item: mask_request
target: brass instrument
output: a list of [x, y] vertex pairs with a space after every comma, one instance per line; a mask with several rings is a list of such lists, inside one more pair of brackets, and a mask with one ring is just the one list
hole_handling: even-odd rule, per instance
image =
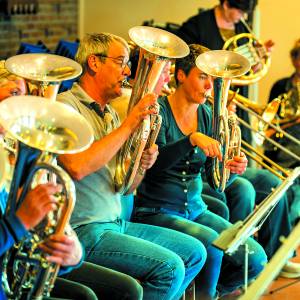
[[[271, 123], [276, 115], [278, 108], [280, 104], [280, 100], [275, 99], [271, 102], [265, 106], [259, 107], [257, 104], [250, 101], [246, 98], [236, 93], [234, 93], [232, 101], [240, 108], [246, 111], [253, 116], [258, 119], [260, 124], [258, 128], [252, 126], [243, 120], [237, 117], [239, 123], [250, 129], [253, 132], [255, 132], [255, 139], [258, 144], [262, 141], [266, 140], [267, 141], [297, 161], [300, 161], [300, 157], [295, 153], [284, 147], [273, 139], [267, 136], [265, 130], [269, 127], [273, 129], [276, 132], [285, 137], [300, 147], [300, 141], [279, 127]], [[267, 169], [281, 179], [285, 179], [288, 175], [287, 170], [274, 162], [252, 146], [246, 142], [242, 140], [242, 150], [248, 156], [262, 166]], [[231, 96], [234, 92], [230, 92]]]
[[5, 62], [5, 68], [10, 72], [20, 77], [25, 78], [29, 89], [28, 94], [48, 98], [53, 101], [55, 101], [61, 82], [67, 80], [73, 79], [79, 76], [82, 71], [81, 65], [71, 59], [57, 55], [40, 53], [42, 54], [21, 54], [8, 58]]
[[300, 82], [297, 82], [296, 86], [291, 89], [286, 93], [279, 95], [278, 98], [281, 102], [279, 114], [279, 118], [276, 118], [275, 122], [280, 125], [292, 122], [299, 118], [300, 116]]
[[5, 185], [6, 181], [6, 179], [9, 167], [8, 156], [8, 155], [5, 149], [0, 144], [0, 192]]
[[296, 249], [300, 243], [300, 222], [293, 228], [293, 229], [289, 236], [283, 240], [281, 246], [271, 259], [264, 269], [256, 279], [249, 287], [245, 293], [245, 294], [240, 297], [239, 300], [255, 300], [260, 299], [260, 297], [268, 287], [270, 284], [279, 273], [281, 269], [282, 269], [286, 262], [290, 257], [292, 251]]
[[[189, 49], [187, 44], [175, 35], [161, 29], [144, 26], [137, 26], [129, 29], [129, 35], [133, 42], [140, 47], [139, 61], [131, 96], [129, 101], [128, 114], [139, 100], [148, 93], [152, 93], [165, 66], [169, 59], [183, 57], [189, 54]], [[145, 148], [155, 142], [158, 133], [160, 128], [161, 118], [158, 114], [147, 116], [143, 121], [140, 126], [129, 138], [119, 152], [117, 156], [117, 165], [115, 175], [115, 184], [116, 188], [119, 192], [124, 194], [130, 189], [140, 164], [142, 153]]]
[[[18, 96], [8, 98], [0, 103], [0, 123], [18, 142], [18, 153], [6, 209], [6, 215], [15, 213], [33, 184], [36, 173], [40, 170], [44, 170], [56, 176], [57, 180], [63, 187], [63, 191], [58, 196], [58, 208], [47, 215], [40, 224], [30, 231], [30, 235], [25, 237], [20, 243], [14, 245], [2, 258], [2, 284], [8, 299], [41, 299], [49, 294], [53, 286], [59, 268], [57, 264], [50, 263], [46, 260], [45, 255], [38, 247], [49, 235], [63, 233], [69, 221], [75, 202], [75, 190], [74, 185], [68, 174], [61, 168], [52, 164], [54, 154], [76, 153], [84, 150], [89, 147], [93, 140], [93, 131], [91, 127], [83, 117], [71, 108], [61, 103], [49, 101], [43, 101], [43, 98], [35, 96]], [[22, 186], [22, 192], [18, 198], [18, 191]]]
[[261, 41], [257, 39], [244, 19], [240, 19], [246, 27], [250, 33], [243, 33], [236, 35], [229, 39], [224, 43], [223, 50], [230, 50], [240, 54], [246, 57], [250, 61], [251, 67], [248, 73], [238, 77], [232, 79], [232, 84], [237, 85], [248, 85], [256, 82], [266, 75], [270, 67], [271, 61], [271, 57]]
[[[213, 158], [213, 172], [212, 176], [215, 189], [221, 192], [225, 189], [225, 186], [230, 174], [229, 170], [225, 168], [226, 162], [234, 156], [239, 155], [240, 135], [239, 130], [232, 128], [236, 123], [233, 119], [229, 124], [227, 107], [227, 98], [230, 85], [232, 78], [245, 74], [250, 69], [250, 64], [245, 57], [232, 51], [220, 50], [215, 50], [213, 51], [209, 51], [199, 55], [196, 60], [196, 65], [199, 69], [208, 74], [215, 77], [214, 84], [213, 124], [213, 138], [219, 141], [223, 151], [222, 162], [219, 161], [218, 158]], [[230, 136], [230, 132], [232, 132], [234, 136]], [[229, 126], [230, 124], [231, 128], [229, 131]]]

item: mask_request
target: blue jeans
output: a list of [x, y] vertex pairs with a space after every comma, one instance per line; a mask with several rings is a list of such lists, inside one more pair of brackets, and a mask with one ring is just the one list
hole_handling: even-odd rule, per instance
[[[212, 246], [212, 243], [223, 230], [232, 225], [229, 222], [215, 214], [207, 210], [199, 215], [194, 215], [188, 211], [181, 213], [165, 209], [157, 209], [155, 214], [155, 209], [147, 208], [136, 208], [135, 220], [145, 223], [166, 227], [177, 230], [195, 237], [205, 245], [207, 252], [207, 259], [205, 265], [196, 279], [197, 293], [200, 295], [206, 295], [213, 297], [216, 292], [217, 282], [218, 284], [218, 290], [222, 293], [227, 293], [234, 290], [243, 284], [244, 264], [244, 252], [241, 246], [233, 256], [225, 255], [222, 263], [223, 252]], [[253, 279], [259, 274], [267, 260], [265, 253], [261, 246], [250, 237], [247, 241], [251, 253], [249, 256], [249, 279]]]
[[[244, 220], [254, 209], [255, 203], [256, 192], [252, 184], [246, 179], [238, 176], [234, 180], [230, 185], [226, 187], [225, 191], [223, 193], [219, 193], [210, 187], [208, 183], [205, 182], [203, 188], [203, 193], [213, 196], [226, 203], [229, 210], [229, 220], [231, 223], [235, 223], [240, 220]], [[214, 204], [208, 204], [209, 209], [219, 215]]]
[[86, 261], [88, 261], [127, 274], [140, 281], [144, 292], [144, 299], [148, 300], [159, 299], [179, 299], [188, 285], [196, 276], [200, 271], [204, 264], [206, 259], [206, 251], [202, 243], [191, 237], [178, 232], [163, 228], [141, 224], [137, 224], [118, 219], [114, 222], [102, 223], [93, 223], [81, 226], [75, 229], [81, 242], [86, 250]]

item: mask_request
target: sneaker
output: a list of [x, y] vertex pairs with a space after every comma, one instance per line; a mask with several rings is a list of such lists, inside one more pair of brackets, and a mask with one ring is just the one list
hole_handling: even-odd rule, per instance
[[296, 278], [300, 277], [300, 263], [293, 262], [291, 261], [287, 261], [287, 262], [284, 266], [279, 274], [280, 277], [289, 278]]
[[243, 293], [244, 292], [242, 288], [239, 288], [234, 291], [228, 294], [222, 295], [222, 296], [217, 299], [219, 300], [231, 300], [238, 299]]

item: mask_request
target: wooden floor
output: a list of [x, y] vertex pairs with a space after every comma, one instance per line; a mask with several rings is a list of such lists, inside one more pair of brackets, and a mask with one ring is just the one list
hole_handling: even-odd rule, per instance
[[[277, 279], [273, 281], [272, 285], [269, 288], [261, 298], [261, 300], [300, 300], [300, 278], [294, 279], [290, 279], [278, 277]], [[292, 260], [300, 263], [300, 249], [298, 249], [297, 253], [297, 257]], [[281, 287], [285, 287], [281, 289], [280, 290]]]

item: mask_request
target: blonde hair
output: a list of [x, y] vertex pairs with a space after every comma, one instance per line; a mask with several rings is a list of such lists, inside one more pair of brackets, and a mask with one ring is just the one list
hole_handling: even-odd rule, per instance
[[5, 60], [1, 60], [0, 63], [0, 86], [7, 83], [7, 81], [13, 81], [19, 79], [20, 77], [9, 72], [5, 67]]
[[[108, 33], [94, 33], [92, 34], [87, 34], [80, 42], [79, 47], [76, 54], [75, 59], [82, 67], [85, 72], [87, 65], [87, 60], [90, 55], [95, 54], [100, 54], [107, 55], [110, 46], [114, 41], [121, 43], [127, 50], [129, 54], [130, 52], [129, 46], [126, 41], [122, 38], [116, 35]], [[101, 58], [105, 60], [105, 57]]]

